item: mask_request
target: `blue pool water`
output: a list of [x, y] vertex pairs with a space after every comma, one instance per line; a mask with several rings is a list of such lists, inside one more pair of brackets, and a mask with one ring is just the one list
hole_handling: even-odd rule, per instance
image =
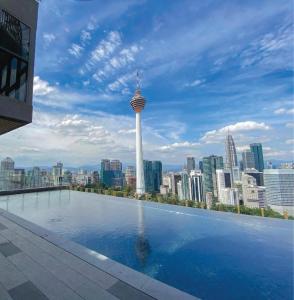
[[4, 209], [109, 257], [119, 262], [177, 288], [204, 299], [292, 299], [293, 287], [293, 222], [282, 220], [238, 215], [155, 203], [72, 191], [47, 192], [0, 197], [0, 208]]

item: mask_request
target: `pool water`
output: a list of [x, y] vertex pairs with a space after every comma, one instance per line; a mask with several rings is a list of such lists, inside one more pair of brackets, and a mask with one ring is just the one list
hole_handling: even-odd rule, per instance
[[203, 299], [293, 299], [293, 221], [239, 215], [156, 203], [73, 191], [64, 190], [31, 194], [25, 194], [0, 197], [0, 208], [6, 210], [111, 258], [119, 262], [177, 288]]

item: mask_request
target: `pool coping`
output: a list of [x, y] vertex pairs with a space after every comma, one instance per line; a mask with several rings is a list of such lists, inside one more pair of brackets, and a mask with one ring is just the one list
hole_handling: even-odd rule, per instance
[[40, 226], [0, 208], [0, 215], [4, 217], [52, 244], [75, 256], [91, 265], [116, 278], [155, 299], [163, 300], [167, 299], [172, 300], [179, 300], [177, 299], [185, 300], [200, 299], [196, 297], [175, 288], [139, 272], [113, 260], [99, 253], [67, 239]]

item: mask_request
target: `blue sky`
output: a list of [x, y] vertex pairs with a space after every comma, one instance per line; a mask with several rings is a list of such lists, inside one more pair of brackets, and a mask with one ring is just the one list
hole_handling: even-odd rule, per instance
[[42, 0], [39, 11], [34, 87], [34, 120], [32, 124], [3, 136], [4, 146], [0, 151], [1, 156], [11, 155], [19, 165], [50, 165], [60, 160], [69, 166], [88, 164], [98, 164], [101, 158], [116, 158], [128, 163], [134, 162], [135, 147], [134, 114], [129, 105], [135, 86], [135, 74], [137, 69], [142, 72], [142, 91], [148, 102], [143, 113], [143, 136], [144, 158], [149, 159], [159, 159], [168, 164], [183, 164], [187, 155], [194, 155], [197, 159], [210, 154], [224, 155], [224, 139], [228, 128], [234, 137], [239, 153], [252, 142], [262, 142], [266, 159], [293, 160], [293, 131], [294, 125], [293, 88], [293, 8], [289, 0], [245, 1], [217, 0], [209, 1], [179, 0], [167, 1], [128, 0], [120, 1], [110, 0], [106, 1]]

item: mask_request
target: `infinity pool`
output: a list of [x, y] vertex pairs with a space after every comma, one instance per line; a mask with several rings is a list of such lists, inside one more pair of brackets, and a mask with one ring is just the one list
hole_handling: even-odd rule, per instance
[[100, 253], [159, 280], [203, 299], [293, 299], [293, 221], [247, 216], [182, 207], [108, 196], [64, 190], [59, 191], [17, 195], [0, 197], [0, 208], [4, 209]]

